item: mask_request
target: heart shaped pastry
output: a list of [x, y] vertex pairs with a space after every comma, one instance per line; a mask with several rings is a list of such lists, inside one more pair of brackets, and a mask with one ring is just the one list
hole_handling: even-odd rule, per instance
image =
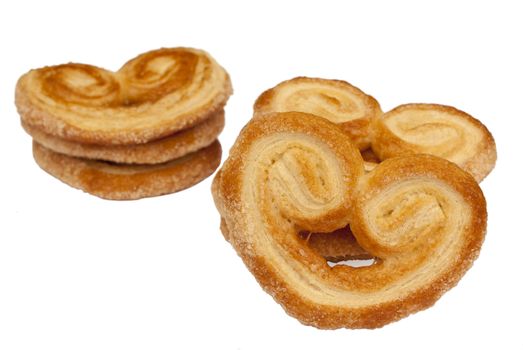
[[116, 72], [88, 65], [71, 63], [31, 70], [19, 79], [16, 89], [16, 104], [24, 124], [38, 129], [47, 134], [71, 141], [102, 145], [124, 145], [145, 143], [172, 134], [177, 131], [193, 126], [221, 110], [232, 91], [231, 83], [228, 74], [210, 55], [203, 51], [189, 48], [165, 48], [142, 54], [131, 60]]
[[[377, 165], [374, 170], [365, 174], [362, 156], [343, 129], [321, 117], [297, 112], [282, 112], [255, 117], [244, 127], [212, 185], [212, 191], [216, 206], [223, 220], [221, 225], [224, 235], [260, 284], [287, 312], [304, 324], [322, 328], [376, 328], [430, 307], [448, 290], [456, 285], [477, 257], [485, 236], [487, 215], [485, 199], [480, 187], [471, 175], [449, 161], [430, 155], [418, 154], [392, 158]], [[324, 256], [337, 254], [321, 254], [300, 236], [302, 232], [327, 232], [346, 227], [348, 223], [359, 245], [375, 259], [371, 265], [360, 267], [328, 264]]]

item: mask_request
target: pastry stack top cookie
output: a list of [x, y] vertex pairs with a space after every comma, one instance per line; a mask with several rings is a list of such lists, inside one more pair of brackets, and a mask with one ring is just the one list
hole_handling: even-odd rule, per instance
[[71, 63], [31, 70], [20, 78], [16, 87], [16, 103], [23, 127], [33, 138], [33, 152], [36, 162], [46, 171], [69, 185], [106, 199], [134, 199], [175, 192], [193, 185], [210, 175], [220, 163], [221, 148], [217, 138], [224, 126], [224, 107], [232, 91], [231, 81], [226, 71], [205, 51], [189, 48], [164, 48], [142, 54], [124, 64], [116, 73], [90, 65]]

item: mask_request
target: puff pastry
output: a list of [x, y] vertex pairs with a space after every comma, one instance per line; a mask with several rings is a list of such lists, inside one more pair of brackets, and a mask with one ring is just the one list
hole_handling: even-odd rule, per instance
[[375, 118], [382, 114], [379, 103], [371, 96], [366, 94], [356, 87], [344, 81], [303, 77], [299, 77], [282, 82], [261, 94], [254, 104], [254, 115], [259, 115], [274, 112], [299, 111], [320, 116], [340, 125], [348, 134], [359, 149], [364, 150], [370, 146], [369, 123]]
[[16, 89], [16, 104], [24, 124], [58, 138], [76, 142], [104, 145], [123, 145], [144, 143], [167, 136], [201, 122], [222, 109], [232, 90], [228, 74], [210, 55], [203, 51], [189, 48], [166, 48], [144, 53], [131, 60], [115, 73], [104, 69], [88, 65], [71, 63], [31, 70], [19, 79]]
[[397, 156], [414, 153], [425, 153], [439, 156], [455, 163], [473, 175], [478, 182], [488, 175], [494, 167], [496, 160], [496, 148], [494, 140], [488, 129], [478, 120], [464, 112], [453, 107], [434, 104], [408, 104], [399, 106], [375, 119], [372, 125], [372, 148], [381, 160]]
[[224, 113], [223, 110], [216, 113], [202, 122], [188, 129], [183, 130], [169, 136], [143, 144], [129, 145], [112, 145], [110, 146], [73, 142], [50, 135], [32, 126], [22, 123], [24, 128], [33, 138], [38, 143], [53, 151], [71, 156], [131, 164], [154, 164], [163, 163], [178, 158], [207, 146], [214, 142], [224, 127]]
[[[449, 161], [428, 155], [415, 155], [387, 160], [365, 175], [361, 156], [348, 137], [339, 128], [323, 118], [295, 112], [253, 118], [241, 132], [212, 187], [215, 203], [226, 224], [230, 242], [261, 285], [290, 314], [305, 324], [321, 328], [370, 328], [379, 327], [430, 306], [446, 291], [455, 285], [477, 256], [484, 238], [486, 223], [486, 204], [480, 188], [472, 176]], [[299, 236], [300, 231], [329, 232], [346, 226], [349, 222], [354, 235], [363, 248], [375, 257], [375, 264], [365, 267], [331, 266]]]
[[33, 154], [37, 163], [45, 171], [69, 185], [105, 199], [124, 200], [137, 199], [171, 193], [185, 189], [201, 181], [213, 173], [220, 164], [221, 156], [221, 147], [218, 141], [214, 141], [210, 146], [168, 162], [154, 165], [136, 165], [118, 164], [68, 156], [52, 151], [33, 141]]

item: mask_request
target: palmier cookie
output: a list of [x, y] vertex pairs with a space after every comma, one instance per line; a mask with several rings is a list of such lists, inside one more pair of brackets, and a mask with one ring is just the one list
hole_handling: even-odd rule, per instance
[[372, 120], [382, 114], [379, 103], [371, 96], [366, 94], [356, 87], [344, 81], [303, 77], [298, 77], [293, 79], [285, 81], [266, 91], [259, 96], [254, 105], [254, 114], [259, 115], [274, 112], [296, 111], [313, 114], [329, 120], [341, 126], [360, 150], [370, 147], [369, 124]]
[[109, 145], [111, 146], [73, 142], [50, 135], [43, 132], [37, 128], [22, 123], [23, 127], [33, 138], [38, 143], [53, 151], [71, 156], [116, 162], [117, 163], [140, 164], [154, 164], [163, 163], [183, 156], [196, 151], [209, 145], [214, 142], [224, 127], [224, 112], [221, 110], [202, 122], [190, 128], [178, 132], [172, 135], [143, 144], [129, 145]]
[[408, 104], [399, 106], [375, 119], [372, 125], [372, 149], [382, 160], [397, 156], [415, 153], [425, 153], [439, 156], [455, 163], [468, 172], [479, 182], [488, 175], [495, 165], [496, 159], [496, 148], [494, 139], [488, 129], [478, 120], [466, 113], [453, 107], [434, 104]]
[[33, 154], [36, 161], [43, 170], [71, 186], [105, 199], [126, 200], [155, 196], [176, 192], [192, 186], [212, 174], [220, 164], [221, 156], [221, 146], [217, 140], [209, 146], [169, 162], [153, 165], [136, 165], [118, 164], [68, 156], [52, 151], [33, 141]]
[[71, 63], [31, 70], [19, 79], [16, 89], [16, 104], [24, 124], [58, 138], [76, 142], [103, 145], [119, 145], [140, 144], [171, 135], [176, 132], [198, 124], [223, 108], [232, 90], [231, 84], [228, 74], [210, 55], [203, 51], [189, 48], [171, 48], [152, 51], [142, 54], [128, 62], [116, 73], [89, 65]]
[[[261, 285], [287, 312], [305, 324], [321, 328], [376, 328], [431, 306], [443, 293], [455, 285], [478, 255], [486, 230], [486, 204], [480, 188], [472, 176], [452, 163], [430, 155], [415, 155], [387, 160], [365, 175], [360, 154], [340, 129], [324, 119], [299, 113], [282, 113], [277, 116], [254, 118], [242, 131], [212, 188], [216, 205], [227, 226], [229, 241]], [[360, 268], [338, 265], [332, 267], [299, 236], [299, 231], [328, 232], [345, 226], [349, 221], [356, 240], [376, 259], [373, 265]]]

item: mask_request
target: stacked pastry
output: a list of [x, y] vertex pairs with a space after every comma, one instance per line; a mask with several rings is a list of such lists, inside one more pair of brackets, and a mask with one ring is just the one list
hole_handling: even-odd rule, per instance
[[[213, 181], [212, 191], [217, 208], [222, 217], [221, 230], [261, 285], [287, 312], [305, 324], [323, 328], [372, 328], [379, 327], [431, 306], [464, 275], [478, 255], [486, 232], [486, 202], [478, 184], [494, 167], [496, 156], [495, 142], [486, 127], [468, 114], [448, 106], [421, 104], [403, 105], [383, 114], [376, 100], [348, 83], [323, 79], [295, 78], [263, 93], [255, 103], [254, 117], [241, 132], [227, 159]], [[326, 263], [332, 260], [372, 258], [371, 266], [359, 267]]]
[[226, 71], [205, 51], [187, 48], [170, 48], [147, 52], [131, 60], [116, 72], [88, 65], [71, 63], [31, 70], [19, 79], [16, 89], [16, 103], [23, 127], [33, 138], [33, 154], [36, 161], [45, 171], [70, 185], [100, 197], [110, 199], [135, 199], [171, 193], [190, 187], [209, 176], [219, 165], [221, 158], [221, 148], [217, 138], [224, 126], [224, 107], [232, 91], [230, 79]]

